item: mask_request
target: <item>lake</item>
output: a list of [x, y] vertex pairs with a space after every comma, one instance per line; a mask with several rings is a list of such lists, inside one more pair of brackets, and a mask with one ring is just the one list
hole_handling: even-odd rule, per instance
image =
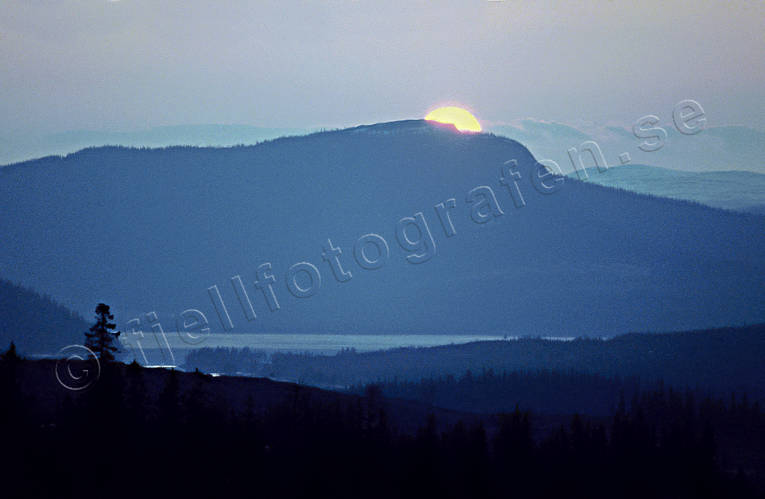
[[127, 334], [120, 336], [122, 350], [126, 355], [128, 362], [134, 358], [142, 364], [157, 365], [173, 365], [181, 363], [190, 349], [207, 347], [248, 348], [269, 353], [278, 352], [306, 352], [316, 354], [333, 354], [350, 347], [360, 352], [405, 347], [429, 347], [443, 345], [502, 339], [502, 336], [484, 335], [450, 335], [428, 334], [375, 335], [345, 334], [249, 334], [213, 333], [194, 342], [174, 332], [159, 333], [144, 332], [139, 334]]

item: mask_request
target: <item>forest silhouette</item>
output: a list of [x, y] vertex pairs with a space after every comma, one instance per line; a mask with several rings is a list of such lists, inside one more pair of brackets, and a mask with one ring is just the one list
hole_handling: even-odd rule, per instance
[[635, 391], [627, 402], [622, 396], [610, 416], [569, 415], [541, 428], [533, 411], [519, 410], [481, 417], [383, 396], [388, 388], [370, 385], [359, 394], [346, 394], [255, 378], [221, 377], [105, 362], [99, 381], [82, 393], [62, 389], [32, 390], [52, 374], [53, 360], [28, 361], [9, 350], [0, 359], [2, 412], [4, 435], [4, 453], [12, 458], [4, 469], [6, 490], [27, 496], [74, 497], [87, 493], [120, 497], [182, 495], [190, 498], [238, 494], [295, 497], [547, 497], [566, 495], [577, 497], [757, 497], [763, 462], [755, 457], [765, 442], [765, 420], [758, 404], [734, 397], [727, 401], [662, 387], [649, 391]]

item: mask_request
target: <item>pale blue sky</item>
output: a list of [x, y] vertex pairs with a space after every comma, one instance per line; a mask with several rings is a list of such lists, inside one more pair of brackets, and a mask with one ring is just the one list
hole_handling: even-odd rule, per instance
[[232, 123], [279, 127], [345, 126], [421, 116], [440, 103], [465, 104], [486, 124], [528, 117], [572, 123], [593, 122], [629, 127], [640, 115], [655, 114], [669, 121], [674, 103], [691, 98], [703, 104], [711, 125], [740, 124], [765, 129], [765, 2], [590, 2], [584, 7], [571, 2], [468, 1], [332, 1], [72, 0], [4, 0], [0, 5], [0, 133], [15, 130], [54, 131], [78, 129], [127, 130], [154, 126], [199, 123]]

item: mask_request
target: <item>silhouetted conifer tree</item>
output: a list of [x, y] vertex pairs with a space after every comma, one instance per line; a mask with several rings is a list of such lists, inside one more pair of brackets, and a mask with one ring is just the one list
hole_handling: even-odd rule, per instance
[[101, 361], [109, 362], [114, 360], [113, 353], [118, 351], [118, 346], [114, 344], [116, 339], [120, 333], [111, 331], [116, 328], [116, 324], [109, 322], [115, 318], [110, 312], [110, 307], [104, 303], [99, 303], [95, 310], [96, 323], [85, 333], [86, 339], [86, 347], [90, 348], [97, 355]]
[[9, 348], [5, 353], [0, 355], [0, 361], [6, 363], [15, 365], [21, 358], [18, 354], [16, 348], [15, 343], [11, 341]]

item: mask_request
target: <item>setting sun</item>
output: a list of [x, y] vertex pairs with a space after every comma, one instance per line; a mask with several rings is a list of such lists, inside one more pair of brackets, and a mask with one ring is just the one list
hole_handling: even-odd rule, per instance
[[480, 124], [473, 114], [463, 108], [452, 106], [438, 108], [432, 111], [425, 116], [425, 120], [434, 121], [441, 123], [445, 123], [452, 124], [460, 131], [480, 132], [482, 129]]

